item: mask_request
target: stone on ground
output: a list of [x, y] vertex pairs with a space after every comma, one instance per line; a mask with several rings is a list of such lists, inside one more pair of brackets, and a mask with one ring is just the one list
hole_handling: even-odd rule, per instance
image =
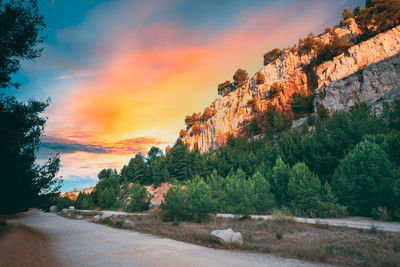
[[215, 230], [211, 232], [210, 236], [211, 238], [219, 243], [224, 245], [229, 244], [235, 244], [242, 245], [244, 241], [243, 240], [242, 234], [239, 232], [233, 232], [232, 229], [228, 228], [230, 229], [220, 230]]

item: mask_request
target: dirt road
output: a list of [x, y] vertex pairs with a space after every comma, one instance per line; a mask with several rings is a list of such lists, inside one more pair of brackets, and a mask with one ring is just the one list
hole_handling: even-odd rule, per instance
[[161, 238], [132, 231], [116, 229], [82, 220], [72, 220], [48, 213], [39, 213], [31, 216], [16, 219], [15, 221], [37, 229], [48, 236], [53, 242], [53, 251], [48, 251], [66, 266], [313, 266], [314, 265], [296, 260], [278, 258], [271, 255], [212, 249], [165, 238]]

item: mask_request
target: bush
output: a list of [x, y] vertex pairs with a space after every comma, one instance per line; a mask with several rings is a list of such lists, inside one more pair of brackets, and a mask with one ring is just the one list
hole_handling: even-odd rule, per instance
[[309, 113], [312, 112], [313, 106], [312, 101], [310, 96], [301, 95], [300, 93], [294, 93], [292, 96], [293, 99], [291, 103], [291, 108], [294, 113], [299, 114]]
[[270, 191], [270, 185], [266, 179], [260, 172], [256, 172], [251, 178], [250, 181], [252, 182], [254, 190], [255, 197], [255, 201], [254, 206], [257, 213], [262, 214], [268, 211], [271, 211], [272, 209], [275, 205], [275, 199], [273, 195]]
[[225, 82], [218, 85], [218, 94], [221, 95], [225, 95], [231, 91], [232, 87], [232, 83], [229, 81], [225, 81]]
[[257, 72], [255, 78], [256, 85], [257, 84], [263, 84], [264, 82], [265, 77], [261, 72]]
[[391, 216], [390, 216], [389, 212], [386, 207], [376, 207], [378, 208], [374, 208], [372, 212], [372, 217], [375, 219], [385, 221], [389, 221], [391, 220]]
[[125, 210], [129, 212], [138, 211], [143, 211], [148, 209], [150, 203], [151, 197], [144, 186], [139, 184], [134, 184], [132, 187], [130, 196], [131, 198], [130, 202]]
[[393, 190], [395, 187], [395, 179], [393, 171], [393, 166], [384, 150], [378, 145], [368, 140], [364, 140], [355, 147], [353, 151], [349, 152], [341, 162], [335, 172], [332, 182], [332, 186], [341, 203], [348, 206], [349, 212], [353, 215], [358, 215], [369, 216], [374, 208], [380, 206], [393, 207], [392, 199], [388, 196], [393, 196]]
[[241, 215], [243, 218], [247, 218], [247, 217], [255, 212], [255, 207], [256, 196], [254, 193], [253, 185], [250, 181], [246, 180], [246, 174], [240, 169], [238, 169], [237, 172], [232, 174], [226, 178], [226, 188], [227, 204], [230, 211], [233, 214]]
[[270, 88], [268, 92], [268, 98], [271, 99], [273, 98], [281, 92], [283, 92], [284, 88], [283, 85], [280, 84], [276, 82], [274, 83], [270, 86]]
[[162, 219], [165, 221], [169, 221], [186, 220], [192, 217], [191, 216], [190, 207], [188, 201], [188, 192], [186, 188], [182, 188], [179, 184], [173, 184], [169, 189], [165, 196], [164, 200], [161, 204], [162, 211]]
[[238, 69], [235, 73], [233, 77], [234, 85], [236, 86], [240, 86], [248, 79], [248, 75], [247, 71], [246, 71], [242, 69]]
[[270, 51], [265, 54], [264, 55], [264, 66], [279, 58], [282, 54], [282, 51], [279, 49], [277, 48]]
[[189, 199], [188, 202], [190, 206], [191, 213], [193, 214], [193, 218], [197, 221], [203, 221], [209, 218], [210, 214], [215, 213], [216, 209], [216, 201], [213, 197], [210, 187], [198, 176], [193, 179], [193, 180], [188, 182], [187, 186]]
[[346, 215], [345, 208], [337, 205], [336, 200], [330, 189], [328, 182], [323, 187], [318, 177], [313, 173], [309, 169], [304, 163], [298, 163], [294, 165], [290, 175], [290, 179], [288, 185], [288, 196], [289, 196], [291, 205], [296, 214], [300, 216], [319, 217], [332, 217]]

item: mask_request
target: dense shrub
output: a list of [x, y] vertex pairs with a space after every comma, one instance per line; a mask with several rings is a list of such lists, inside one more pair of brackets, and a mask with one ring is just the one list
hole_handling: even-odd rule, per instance
[[282, 93], [284, 89], [283, 85], [280, 84], [276, 82], [274, 83], [270, 86], [270, 88], [268, 92], [268, 98], [271, 99], [278, 95], [281, 91]]
[[186, 188], [182, 188], [180, 184], [173, 184], [170, 188], [165, 196], [164, 200], [161, 205], [162, 211], [162, 216], [163, 220], [167, 221], [186, 220], [191, 218], [190, 206], [188, 202], [188, 192]]
[[312, 101], [310, 96], [306, 96], [299, 93], [294, 93], [292, 96], [293, 101], [292, 99], [291, 105], [292, 111], [297, 114], [302, 114], [312, 112], [313, 106]]
[[133, 184], [131, 191], [130, 197], [131, 197], [130, 203], [126, 206], [126, 211], [130, 212], [137, 211], [143, 211], [148, 209], [150, 203], [151, 197], [144, 186], [139, 184]]
[[342, 204], [348, 206], [349, 211], [353, 214], [370, 216], [374, 208], [380, 206], [393, 207], [392, 199], [388, 196], [393, 196], [393, 191], [395, 180], [395, 175], [393, 172], [393, 166], [384, 150], [379, 145], [368, 140], [364, 140], [355, 147], [353, 151], [349, 152], [339, 165], [335, 172], [332, 183], [333, 190], [339, 198]]
[[202, 221], [208, 219], [210, 215], [216, 211], [216, 201], [213, 197], [212, 191], [209, 186], [198, 176], [193, 179], [194, 180], [189, 181], [187, 185], [188, 191], [188, 198], [189, 208], [195, 221]]
[[225, 81], [225, 82], [218, 85], [218, 94], [221, 95], [226, 95], [231, 91], [233, 86], [231, 82], [229, 81]]
[[282, 51], [280, 49], [276, 48], [264, 54], [264, 66], [279, 58], [282, 54]]
[[246, 173], [239, 169], [234, 173], [232, 172], [226, 179], [226, 201], [230, 212], [234, 214], [240, 215], [245, 218], [252, 214], [256, 212], [255, 205], [256, 197], [252, 183], [246, 179]]
[[248, 75], [247, 71], [246, 71], [242, 69], [238, 69], [235, 73], [233, 77], [234, 84], [236, 87], [240, 86], [248, 79]]
[[270, 185], [266, 179], [260, 172], [257, 172], [251, 177], [250, 182], [252, 183], [255, 196], [256, 196], [254, 204], [254, 207], [257, 213], [264, 214], [267, 212], [271, 211], [275, 206], [275, 200], [274, 196], [270, 191]]
[[[329, 184], [321, 185], [321, 182], [317, 176], [309, 170], [309, 168], [303, 163], [298, 163], [294, 165], [290, 175], [288, 186], [288, 194], [291, 206], [296, 214], [301, 216], [318, 217], [326, 217], [334, 215], [334, 213], [341, 213], [342, 208], [336, 206], [335, 199], [330, 189]], [[344, 214], [336, 214], [340, 216]]]

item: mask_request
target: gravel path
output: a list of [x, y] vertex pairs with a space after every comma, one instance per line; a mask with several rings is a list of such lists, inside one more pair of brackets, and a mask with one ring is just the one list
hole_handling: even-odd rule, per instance
[[[390, 222], [378, 221], [370, 218], [364, 217], [351, 217], [328, 219], [318, 219], [295, 217], [291, 217], [297, 222], [313, 224], [319, 223], [323, 224], [327, 224], [333, 226], [337, 226], [353, 228], [360, 229], [369, 229], [373, 226], [379, 230], [393, 232], [400, 232], [400, 222]], [[114, 215], [151, 215], [147, 213], [142, 214], [138, 213], [132, 213], [117, 211], [101, 211], [103, 214], [102, 218], [107, 217]], [[254, 219], [262, 219], [266, 220], [271, 219], [274, 217], [271, 215], [250, 215]], [[236, 215], [229, 214], [217, 214], [217, 217], [228, 218], [232, 218]], [[80, 210], [86, 212], [91, 212], [91, 210]]]
[[14, 220], [16, 221], [37, 228], [55, 241], [53, 253], [65, 266], [187, 266], [305, 266], [319, 266], [296, 260], [280, 258], [272, 255], [223, 250], [219, 250], [186, 243], [127, 230], [116, 229], [82, 220], [71, 220], [49, 213], [38, 213], [34, 215]]
[[[369, 229], [374, 226], [379, 230], [393, 232], [400, 232], [400, 222], [386, 222], [374, 220], [370, 218], [362, 217], [350, 217], [330, 219], [316, 219], [296, 217], [292, 217], [295, 221], [303, 223], [315, 224], [318, 223], [325, 224], [333, 226], [337, 226], [353, 228], [360, 229]], [[270, 215], [250, 215], [254, 219], [261, 219], [268, 220], [274, 217]], [[236, 217], [231, 214], [217, 214], [218, 217], [231, 218]]]

